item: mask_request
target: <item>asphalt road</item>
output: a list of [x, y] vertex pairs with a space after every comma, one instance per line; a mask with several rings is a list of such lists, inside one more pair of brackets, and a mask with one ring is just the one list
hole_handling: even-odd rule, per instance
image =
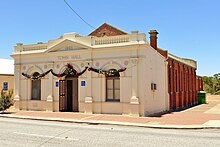
[[155, 129], [144, 128], [134, 127], [112, 126], [106, 125], [89, 125], [85, 124], [65, 123], [49, 121], [42, 121], [28, 120], [18, 119], [4, 118], [0, 118], [0, 147], [4, 147], [11, 146], [15, 147], [19, 146], [32, 147], [37, 147], [60, 146], [64, 147], [77, 146], [90, 146], [106, 147], [104, 146], [115, 147], [121, 146], [125, 147], [130, 146], [136, 147], [139, 146], [148, 147], [152, 146], [167, 147], [178, 146], [189, 147], [193, 146], [198, 147], [208, 147], [206, 146], [215, 147], [220, 147], [220, 130], [177, 130]]

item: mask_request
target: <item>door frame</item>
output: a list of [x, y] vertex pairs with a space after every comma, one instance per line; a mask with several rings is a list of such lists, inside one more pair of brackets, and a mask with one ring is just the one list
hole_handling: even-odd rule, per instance
[[[76, 77], [67, 77], [63, 80], [59, 80], [59, 111], [68, 112], [79, 112], [79, 108], [78, 91], [78, 78]], [[70, 92], [72, 92], [71, 96], [72, 94], [72, 99], [71, 110], [69, 109], [68, 111], [68, 103], [67, 105], [68, 97], [68, 89], [67, 85], [68, 87], [67, 81], [72, 81], [72, 91]]]

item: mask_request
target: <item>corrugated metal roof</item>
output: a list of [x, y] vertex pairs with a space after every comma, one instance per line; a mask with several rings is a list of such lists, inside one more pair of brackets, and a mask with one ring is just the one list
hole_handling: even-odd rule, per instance
[[6, 59], [0, 59], [0, 74], [14, 74], [14, 60]]

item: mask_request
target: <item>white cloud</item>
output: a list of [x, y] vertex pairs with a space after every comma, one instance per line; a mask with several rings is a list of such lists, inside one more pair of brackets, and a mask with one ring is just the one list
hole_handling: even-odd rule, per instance
[[4, 59], [0, 59], [0, 74], [14, 74], [14, 60]]

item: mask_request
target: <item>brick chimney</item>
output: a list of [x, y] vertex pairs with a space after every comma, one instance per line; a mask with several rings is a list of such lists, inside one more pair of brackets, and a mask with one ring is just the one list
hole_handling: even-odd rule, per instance
[[149, 35], [150, 33], [150, 46], [154, 48], [156, 51], [157, 49], [157, 34], [160, 34], [156, 31], [158, 30], [150, 30]]

